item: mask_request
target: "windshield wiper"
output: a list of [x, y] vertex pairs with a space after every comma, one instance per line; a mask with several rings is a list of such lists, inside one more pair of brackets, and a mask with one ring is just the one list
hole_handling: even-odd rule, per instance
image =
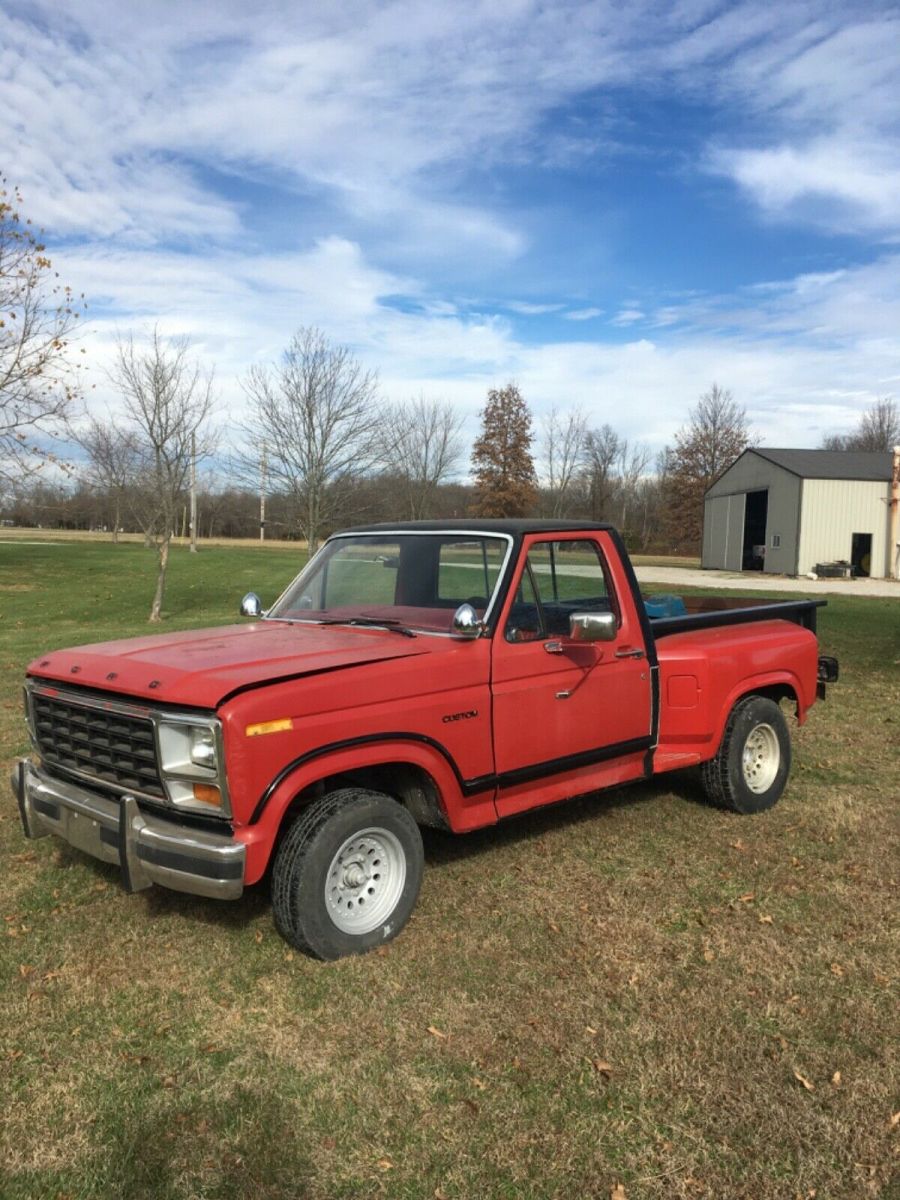
[[396, 633], [406, 637], [413, 638], [417, 636], [412, 630], [401, 624], [398, 620], [389, 618], [380, 618], [361, 616], [323, 619], [317, 622], [322, 625], [346, 625], [384, 628], [389, 632]]

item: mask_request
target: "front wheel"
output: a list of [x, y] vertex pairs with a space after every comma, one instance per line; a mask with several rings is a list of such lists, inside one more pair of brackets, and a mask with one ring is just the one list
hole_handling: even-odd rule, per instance
[[784, 714], [778, 704], [765, 697], [755, 695], [746, 697], [737, 703], [730, 714], [718, 753], [701, 768], [702, 781], [708, 798], [715, 804], [742, 814], [758, 813], [772, 807], [784, 792], [791, 765], [790, 734]]
[[346, 788], [327, 794], [300, 812], [278, 849], [273, 868], [273, 907], [276, 926], [284, 938], [297, 948], [326, 960], [365, 952], [394, 938], [407, 923], [419, 893], [424, 861], [421, 833], [408, 811], [390, 796], [358, 788]]

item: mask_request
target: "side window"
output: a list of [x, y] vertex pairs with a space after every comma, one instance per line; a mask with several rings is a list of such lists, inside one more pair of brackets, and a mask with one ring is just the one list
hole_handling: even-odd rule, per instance
[[442, 604], [454, 607], [465, 601], [473, 604], [479, 614], [483, 613], [494, 590], [504, 557], [505, 544], [497, 538], [487, 539], [451, 541], [444, 542], [440, 545], [438, 568], [438, 599]]
[[505, 639], [510, 642], [522, 642], [538, 640], [546, 636], [541, 608], [533, 576], [527, 562], [508, 617], [504, 632]]
[[527, 609], [529, 589], [538, 620], [536, 636], [564, 637], [569, 633], [569, 616], [575, 612], [600, 612], [617, 611], [611, 594], [599, 549], [594, 542], [587, 540], [542, 542], [533, 546], [529, 552], [521, 588], [511, 611], [506, 633], [507, 640], [519, 641], [532, 639], [519, 636], [510, 637], [510, 626], [516, 626], [520, 601]]

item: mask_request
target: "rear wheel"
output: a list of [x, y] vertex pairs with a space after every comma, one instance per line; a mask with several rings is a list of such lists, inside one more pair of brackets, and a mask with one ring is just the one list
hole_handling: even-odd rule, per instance
[[424, 859], [420, 831], [408, 811], [390, 796], [357, 788], [346, 788], [327, 794], [300, 812], [278, 849], [273, 867], [272, 888], [275, 922], [280, 933], [295, 947], [325, 960], [362, 953], [395, 937], [408, 921], [419, 893]]
[[746, 697], [735, 705], [729, 717], [718, 753], [712, 760], [702, 765], [701, 776], [707, 796], [715, 804], [742, 814], [752, 814], [771, 808], [780, 797], [786, 785], [791, 763], [790, 734], [784, 714], [778, 704], [766, 697], [755, 695]]

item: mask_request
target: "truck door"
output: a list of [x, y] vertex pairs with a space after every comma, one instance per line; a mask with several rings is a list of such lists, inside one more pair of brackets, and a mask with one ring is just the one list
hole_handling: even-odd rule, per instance
[[[498, 785], [497, 806], [500, 816], [594, 788], [643, 775], [644, 756], [651, 743], [651, 671], [634, 602], [623, 573], [612, 568], [619, 561], [607, 535], [575, 534], [528, 538], [494, 638], [492, 670], [494, 750]], [[577, 643], [569, 637], [569, 616], [575, 612], [611, 612], [616, 614], [616, 634], [612, 641]]]

